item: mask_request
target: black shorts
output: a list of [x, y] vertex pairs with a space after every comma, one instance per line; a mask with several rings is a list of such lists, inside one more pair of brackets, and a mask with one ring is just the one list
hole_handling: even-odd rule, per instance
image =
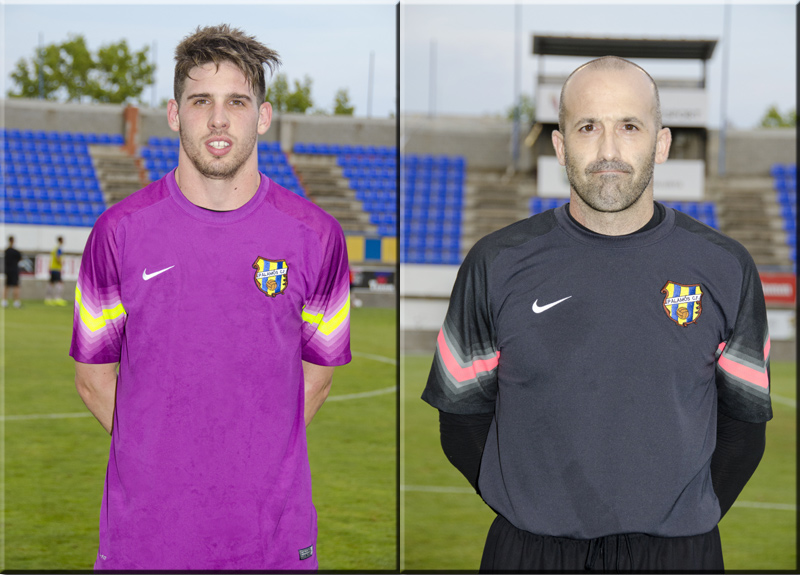
[[6, 287], [15, 287], [19, 286], [19, 272], [15, 273], [6, 273]]
[[61, 271], [51, 270], [50, 273], [50, 283], [61, 283], [62, 281], [61, 275]]
[[594, 571], [685, 572], [724, 572], [721, 543], [717, 526], [709, 533], [693, 536], [669, 538], [638, 534], [612, 535], [591, 540], [584, 540], [536, 535], [516, 528], [502, 516], [498, 516], [490, 527], [480, 567], [480, 573], [501, 572], [563, 572], [578, 573], [590, 570]]

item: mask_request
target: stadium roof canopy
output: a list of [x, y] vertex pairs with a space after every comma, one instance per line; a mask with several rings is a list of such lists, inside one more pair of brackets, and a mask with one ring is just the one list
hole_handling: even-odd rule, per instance
[[564, 56], [599, 57], [610, 55], [627, 58], [688, 59], [709, 60], [712, 56], [718, 40], [687, 39], [615, 38], [558, 36], [548, 36], [534, 35], [532, 53], [545, 56]]

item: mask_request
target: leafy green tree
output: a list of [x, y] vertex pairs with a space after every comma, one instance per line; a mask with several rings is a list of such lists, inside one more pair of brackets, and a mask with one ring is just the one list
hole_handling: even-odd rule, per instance
[[311, 87], [312, 81], [310, 77], [305, 75], [302, 85], [298, 80], [294, 80], [294, 91], [290, 93], [287, 99], [287, 112], [304, 113], [313, 106], [313, 101], [311, 95]]
[[275, 75], [267, 90], [266, 99], [272, 106], [275, 111], [280, 112], [289, 112], [304, 113], [313, 106], [313, 100], [311, 96], [311, 90], [312, 80], [306, 75], [302, 83], [294, 79], [294, 90], [290, 91], [288, 79], [285, 74], [280, 73]]
[[140, 96], [144, 88], [151, 83], [155, 67], [148, 62], [147, 47], [138, 52], [131, 52], [125, 39], [119, 42], [99, 48], [95, 62], [96, 75], [91, 87], [91, 95], [94, 101], [100, 102], [119, 103]]
[[351, 106], [348, 91], [345, 89], [341, 89], [336, 92], [334, 103], [334, 115], [345, 115], [352, 116], [354, 113], [354, 106]]
[[[524, 125], [529, 125], [535, 123], [535, 101], [529, 94], [520, 94], [519, 106], [520, 122]], [[513, 121], [516, 108], [516, 106], [512, 105], [507, 109], [507, 118]]]
[[19, 59], [10, 77], [15, 85], [7, 94], [12, 97], [38, 98], [40, 94], [40, 72], [42, 81], [41, 94], [46, 100], [73, 101], [85, 101], [119, 103], [140, 98], [142, 91], [152, 83], [155, 66], [148, 62], [148, 46], [137, 52], [131, 52], [125, 40], [99, 48], [96, 57], [90, 52], [82, 35], [72, 35], [64, 42], [50, 44], [36, 50], [36, 54], [30, 59]]
[[277, 73], [269, 85], [266, 94], [266, 99], [272, 106], [273, 110], [280, 112], [286, 112], [286, 103], [289, 93], [289, 86], [287, 76], [283, 73]]
[[792, 109], [784, 115], [780, 113], [777, 106], [772, 105], [766, 112], [761, 121], [761, 127], [766, 128], [789, 128], [796, 127], [797, 123], [797, 116], [796, 109]]

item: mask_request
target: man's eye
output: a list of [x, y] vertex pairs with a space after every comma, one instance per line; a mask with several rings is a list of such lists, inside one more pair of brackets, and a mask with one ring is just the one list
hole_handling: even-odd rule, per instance
[[245, 103], [240, 100], [234, 100], [230, 102], [232, 103], [231, 104], [235, 106], [240, 106], [245, 105], [243, 104]]
[[630, 124], [626, 124], [623, 128], [627, 131], [638, 131], [638, 127], [636, 125]]
[[592, 125], [588, 125], [581, 127], [579, 131], [582, 132], [591, 132], [594, 130], [594, 126]]

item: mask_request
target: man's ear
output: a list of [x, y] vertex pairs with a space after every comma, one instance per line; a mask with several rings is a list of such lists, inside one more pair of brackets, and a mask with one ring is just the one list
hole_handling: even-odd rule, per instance
[[268, 102], [264, 102], [259, 106], [258, 133], [263, 134], [267, 132], [271, 123], [272, 111], [272, 105]]
[[564, 136], [557, 130], [553, 130], [551, 137], [552, 141], [557, 157], [559, 161], [560, 165], [565, 166], [564, 140]]
[[668, 158], [671, 145], [671, 132], [669, 128], [662, 128], [657, 135], [655, 162], [659, 164], [664, 163]]
[[169, 126], [173, 131], [178, 132], [180, 127], [178, 111], [178, 104], [176, 100], [170, 99], [167, 105], [167, 109], [168, 121]]

